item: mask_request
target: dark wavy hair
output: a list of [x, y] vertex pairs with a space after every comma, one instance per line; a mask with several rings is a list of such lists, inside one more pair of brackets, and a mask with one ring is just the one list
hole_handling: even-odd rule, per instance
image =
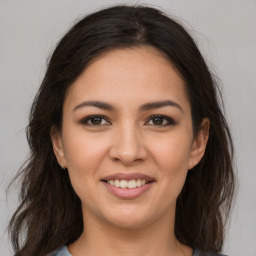
[[42, 256], [65, 244], [75, 241], [81, 234], [83, 230], [83, 220], [80, 200], [73, 189], [67, 172], [60, 169], [53, 151], [50, 135], [51, 128], [56, 127], [61, 130], [62, 122], [62, 108], [67, 90], [91, 61], [105, 52], [118, 48], [129, 48], [147, 45], [154, 47], [162, 52], [171, 62], [185, 81], [192, 111], [193, 130], [196, 135], [203, 118], [207, 117], [210, 121], [209, 139], [204, 156], [198, 165], [189, 171], [183, 188], [177, 200], [175, 227], [175, 235], [181, 243], [206, 251], [221, 252], [224, 239], [224, 228], [230, 212], [234, 192], [235, 180], [233, 169], [233, 143], [227, 123], [223, 113], [223, 106], [220, 91], [195, 42], [181, 24], [170, 18], [160, 10], [145, 6], [138, 5], [132, 6], [118, 5], [103, 9], [86, 16], [76, 23], [60, 41], [49, 60], [46, 73], [32, 106], [27, 131], [27, 137], [30, 148], [30, 157], [21, 168], [14, 180], [18, 178], [22, 179], [20, 198], [21, 202], [11, 219], [8, 227], [12, 243], [16, 256]]

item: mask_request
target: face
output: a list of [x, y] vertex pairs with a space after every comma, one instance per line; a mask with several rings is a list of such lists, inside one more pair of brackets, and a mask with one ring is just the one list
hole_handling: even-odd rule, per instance
[[52, 140], [55, 154], [59, 163], [68, 169], [72, 185], [81, 200], [84, 215], [111, 224], [127, 227], [142, 227], [166, 216], [174, 216], [176, 200], [183, 187], [188, 170], [198, 163], [203, 155], [207, 139], [207, 133], [199, 132], [196, 138], [193, 134], [190, 104], [186, 92], [184, 82], [170, 62], [156, 49], [144, 46], [139, 48], [113, 50], [94, 60], [70, 87], [67, 93], [63, 108], [63, 123], [61, 132], [52, 132]]

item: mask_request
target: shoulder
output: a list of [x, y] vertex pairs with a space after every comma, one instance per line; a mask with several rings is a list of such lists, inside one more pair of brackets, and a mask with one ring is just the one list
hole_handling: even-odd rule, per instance
[[58, 249], [46, 255], [47, 256], [72, 256], [69, 252], [66, 246], [62, 246], [64, 247], [61, 247]]
[[223, 254], [219, 253], [213, 252], [208, 252], [202, 251], [198, 249], [195, 249], [193, 255], [194, 256], [228, 256]]
[[[46, 255], [47, 256], [72, 256], [69, 252], [66, 246], [64, 246]], [[228, 256], [223, 254], [212, 252], [205, 252], [198, 249], [195, 249], [193, 255], [194, 256]]]

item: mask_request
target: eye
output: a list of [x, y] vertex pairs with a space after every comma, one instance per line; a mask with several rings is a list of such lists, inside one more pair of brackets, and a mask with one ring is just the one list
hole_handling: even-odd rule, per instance
[[[175, 120], [167, 116], [163, 115], [154, 115], [153, 117], [152, 115], [148, 122], [150, 123], [151, 122], [150, 126], [151, 125], [158, 126], [168, 126], [175, 125], [178, 123]], [[152, 119], [152, 123], [151, 121]]]
[[[81, 123], [84, 125], [93, 126], [108, 125], [109, 123], [104, 116], [99, 115], [95, 115], [93, 116], [89, 116], [81, 120]], [[102, 122], [104, 119], [105, 121], [102, 124]]]

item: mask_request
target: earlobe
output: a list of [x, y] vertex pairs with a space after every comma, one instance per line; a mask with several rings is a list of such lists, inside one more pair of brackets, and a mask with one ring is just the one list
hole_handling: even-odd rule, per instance
[[209, 136], [209, 132], [210, 122], [208, 118], [205, 118], [203, 119], [198, 132], [195, 138], [194, 139], [191, 149], [190, 159], [189, 164], [189, 169], [191, 169], [199, 163], [203, 156], [204, 155], [207, 144], [207, 143]]
[[52, 127], [50, 133], [51, 140], [53, 148], [54, 153], [58, 162], [61, 167], [66, 168], [66, 161], [63, 147], [62, 138], [60, 132], [56, 127]]

